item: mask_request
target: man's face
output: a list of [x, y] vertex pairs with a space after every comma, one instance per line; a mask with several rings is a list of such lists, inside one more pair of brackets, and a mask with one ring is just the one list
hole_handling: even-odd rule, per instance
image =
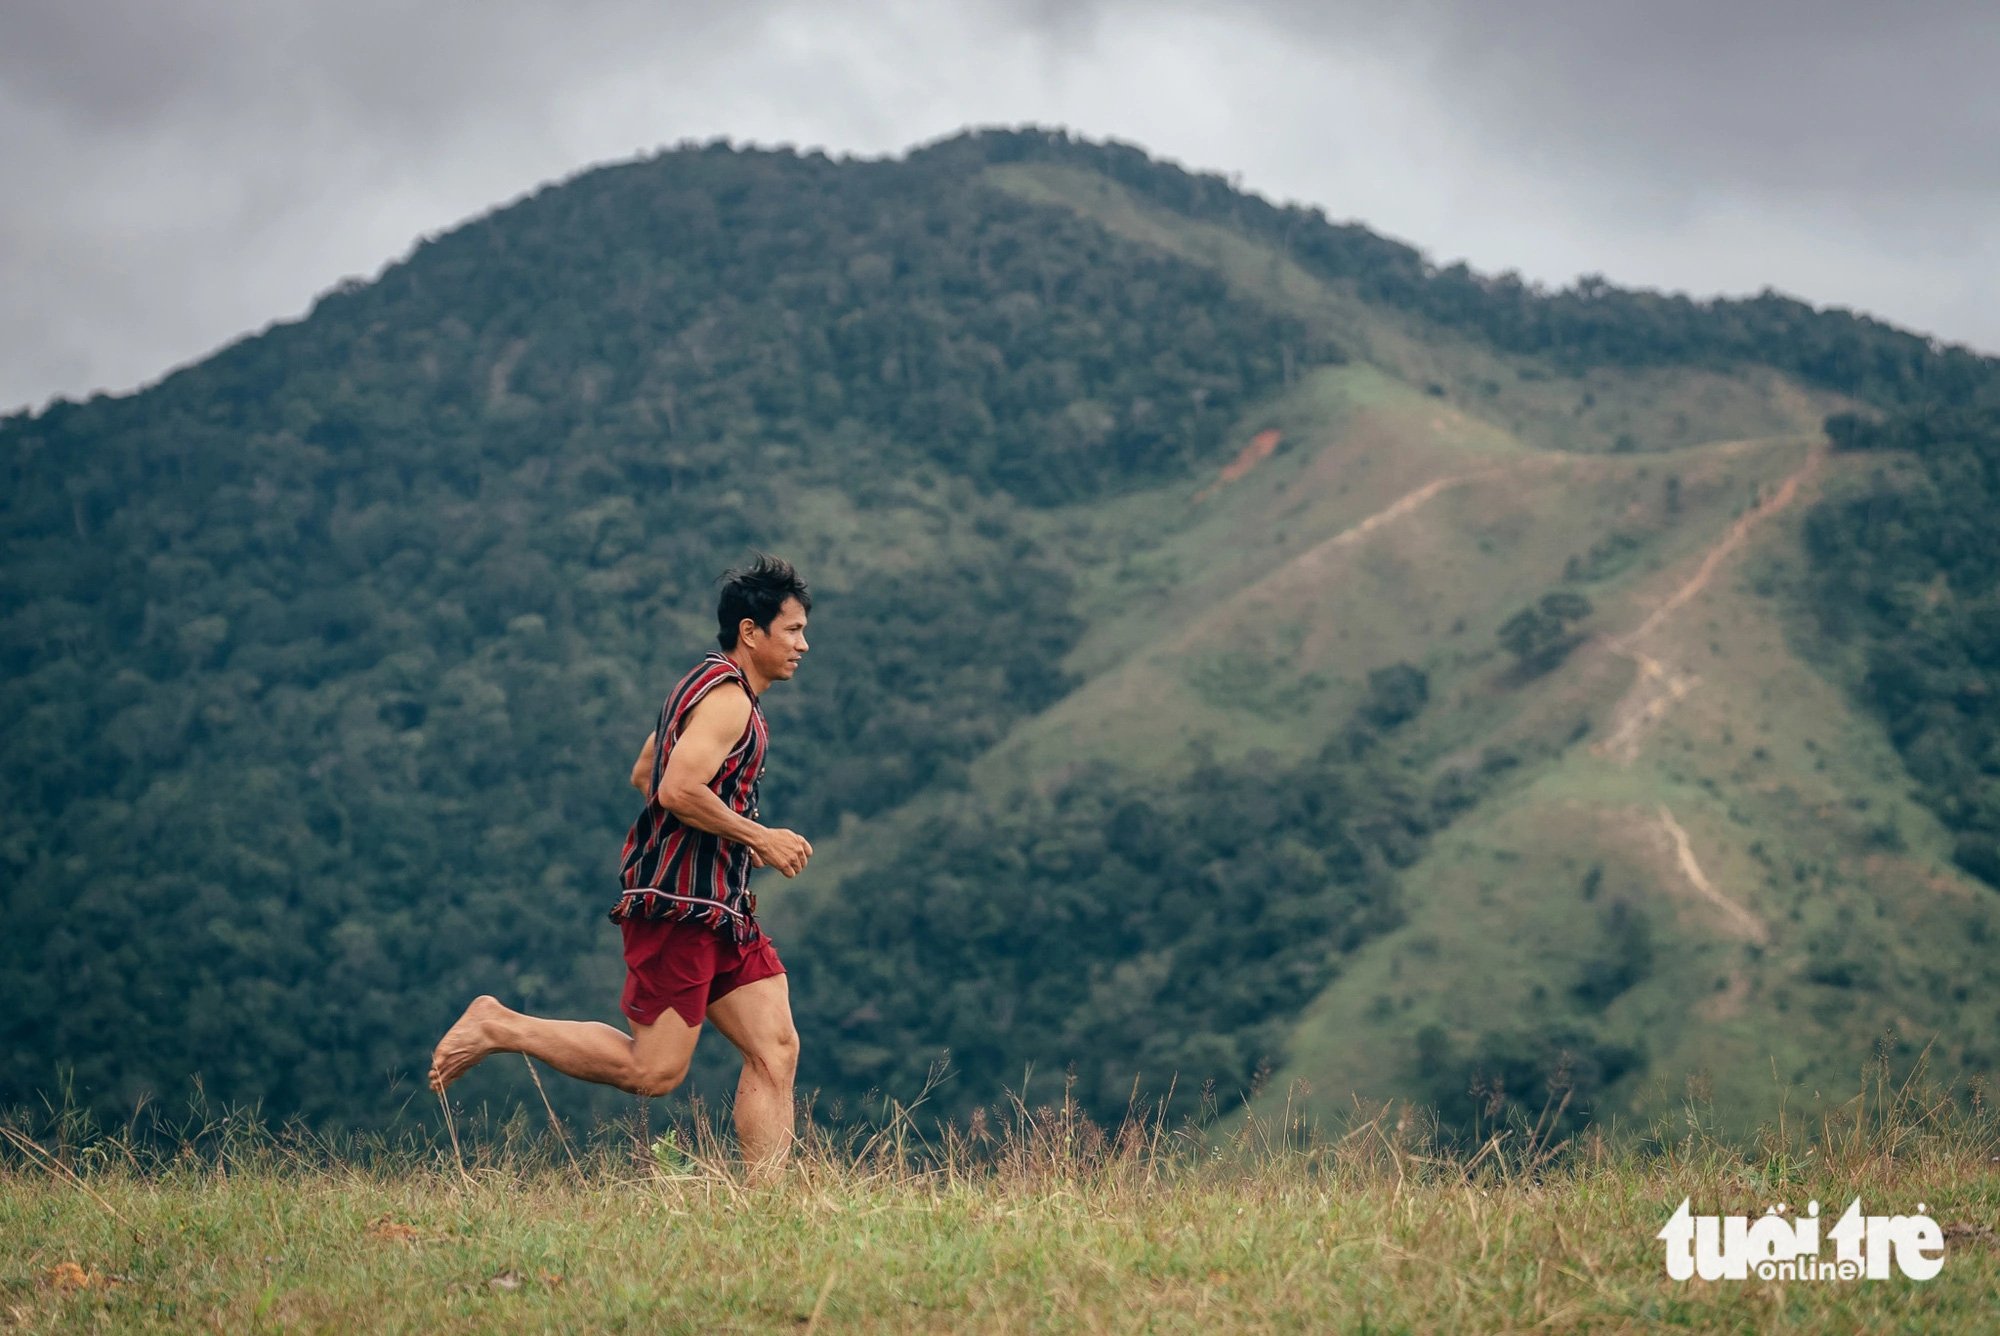
[[772, 681], [790, 680], [809, 647], [806, 640], [807, 614], [796, 598], [786, 598], [767, 631], [746, 619], [739, 629], [739, 643], [749, 656], [760, 674]]

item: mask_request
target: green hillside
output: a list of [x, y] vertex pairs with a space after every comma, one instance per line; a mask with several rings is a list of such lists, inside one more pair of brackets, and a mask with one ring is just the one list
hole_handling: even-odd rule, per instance
[[[756, 546], [784, 552], [815, 582], [814, 650], [796, 685], [776, 694], [770, 813], [814, 838], [815, 867], [759, 891], [786, 959], [823, 1113], [914, 1093], [948, 1050], [936, 1110], [957, 1114], [1073, 1072], [1088, 1109], [1112, 1117], [1136, 1085], [1192, 1101], [1305, 1078], [1319, 1101], [1414, 1095], [1469, 1121], [1474, 1085], [1538, 1105], [1551, 1075], [1574, 1088], [1573, 1116], [1650, 1113], [1703, 1082], [1738, 1109], [1779, 1081], [1840, 1086], [1888, 1028], [1957, 1075], [1991, 1070], [2000, 1046], [1988, 942], [2000, 901], [1979, 879], [2000, 802], [1965, 795], [1992, 780], [1990, 588], [1979, 556], [1924, 541], [2000, 490], [1981, 417], [1993, 364], [1866, 320], [1777, 298], [1707, 304], [1590, 284], [1556, 295], [1429, 265], [1407, 248], [1112, 147], [1038, 132], [983, 132], [878, 163], [700, 147], [587, 173], [423, 245], [383, 274], [150, 389], [0, 423], [5, 756], [0, 842], [6, 913], [0, 1106], [70, 1081], [80, 1102], [113, 1117], [200, 1074], [211, 1094], [332, 1125], [431, 1116], [410, 1099], [434, 1034], [475, 990], [544, 1012], [612, 1018], [618, 972], [606, 890], [634, 800], [622, 780], [661, 692], [705, 643], [715, 573]], [[469, 1100], [521, 1098], [525, 1073], [496, 1062], [460, 1087]], [[561, 1108], [610, 1115], [623, 1097], [557, 1084]], [[1852, 531], [1896, 554], [1865, 565], [1835, 535]], [[1924, 655], [1885, 659], [1922, 615]]]

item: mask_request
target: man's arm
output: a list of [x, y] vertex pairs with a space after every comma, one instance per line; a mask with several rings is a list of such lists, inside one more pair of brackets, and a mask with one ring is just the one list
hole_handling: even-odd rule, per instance
[[751, 702], [741, 686], [732, 680], [716, 687], [695, 706], [669, 754], [656, 795], [658, 803], [687, 825], [747, 846], [760, 864], [776, 868], [788, 878], [803, 870], [812, 852], [809, 842], [792, 831], [765, 827], [733, 811], [708, 787], [749, 723]]
[[648, 734], [640, 754], [633, 767], [630, 778], [630, 785], [644, 794], [650, 787], [652, 767], [656, 756], [657, 732]]

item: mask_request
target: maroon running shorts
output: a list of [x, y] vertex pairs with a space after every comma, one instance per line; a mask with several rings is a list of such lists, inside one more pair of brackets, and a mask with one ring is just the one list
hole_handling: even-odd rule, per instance
[[685, 920], [630, 918], [621, 920], [627, 973], [620, 1010], [637, 1025], [651, 1025], [670, 1007], [693, 1028], [702, 1025], [708, 1006], [741, 986], [786, 972], [769, 936], [761, 934], [748, 946], [739, 946], [728, 933]]

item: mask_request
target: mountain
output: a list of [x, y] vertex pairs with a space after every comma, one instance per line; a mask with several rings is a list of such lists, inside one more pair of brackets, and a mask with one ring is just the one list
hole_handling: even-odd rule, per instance
[[[143, 391], [0, 423], [0, 652], [5, 664], [1, 1105], [58, 1089], [111, 1117], [187, 1087], [331, 1126], [430, 1116], [418, 1082], [434, 1036], [477, 990], [545, 1013], [613, 1018], [619, 967], [604, 909], [634, 797], [622, 782], [663, 691], [707, 642], [715, 574], [759, 546], [797, 560], [818, 592], [807, 669], [769, 700], [775, 739], [766, 809], [820, 850], [806, 877], [759, 888], [789, 966], [818, 1110], [836, 1116], [915, 1096], [948, 1051], [930, 1106], [951, 1116], [1068, 1082], [1093, 1115], [1116, 1118], [1135, 1089], [1175, 1103], [1423, 1098], [1457, 1127], [1564, 1094], [1566, 1120], [1641, 1118], [1704, 1091], [1727, 1119], [1764, 1111], [1782, 1085], [1841, 1089], [1874, 1045], [1971, 1077], [2000, 1055], [1990, 941], [2000, 909], [2000, 655], [1987, 516], [2000, 487], [1995, 363], [1867, 319], [1774, 296], [1703, 303], [1586, 280], [1562, 293], [1430, 264], [1413, 249], [1111, 145], [1044, 131], [982, 131], [879, 162], [696, 145], [584, 173], [419, 246], [380, 276]], [[526, 1094], [520, 1070], [494, 1062], [458, 1089], [503, 1104]], [[623, 1097], [556, 1082], [559, 1108], [608, 1116]], [[727, 1089], [725, 1055], [709, 1040], [697, 1084]]]

